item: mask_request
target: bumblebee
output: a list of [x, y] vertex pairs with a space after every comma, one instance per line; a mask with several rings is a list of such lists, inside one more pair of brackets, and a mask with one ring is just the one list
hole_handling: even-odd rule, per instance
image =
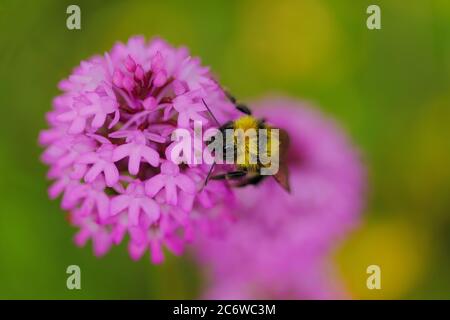
[[[278, 128], [274, 128], [266, 123], [265, 119], [259, 119], [252, 116], [252, 112], [246, 105], [238, 103], [234, 97], [225, 91], [228, 98], [243, 115], [235, 120], [220, 125], [203, 99], [203, 103], [212, 117], [216, 122], [222, 138], [226, 136], [227, 130], [232, 129], [235, 133], [238, 129], [245, 133], [248, 129], [253, 129], [257, 132], [261, 132], [265, 133], [265, 139], [262, 140], [260, 135], [255, 136], [255, 143], [250, 143], [244, 136], [244, 141], [241, 140], [240, 148], [236, 136], [226, 142], [223, 146], [223, 151], [221, 156], [226, 157], [230, 149], [233, 149], [232, 155], [233, 159], [229, 159], [223, 158], [224, 162], [230, 163], [226, 160], [231, 160], [235, 167], [235, 170], [223, 173], [212, 175], [216, 163], [214, 162], [210, 169], [204, 184], [205, 187], [209, 180], [232, 180], [235, 187], [243, 187], [249, 185], [257, 185], [267, 177], [272, 176], [280, 186], [288, 192], [290, 191], [288, 168], [286, 164], [286, 156], [289, 145], [289, 136], [285, 130]], [[278, 171], [271, 175], [265, 175], [260, 172], [273, 164], [266, 161], [263, 163], [258, 155], [263, 148], [270, 159], [276, 159], [277, 163]], [[277, 149], [278, 154], [271, 154], [272, 150], [272, 144], [279, 144]], [[271, 134], [271, 129], [279, 129], [278, 134], [275, 139]], [[249, 161], [253, 158], [257, 161]], [[216, 136], [214, 140], [219, 139]], [[208, 147], [212, 141], [209, 141]]]

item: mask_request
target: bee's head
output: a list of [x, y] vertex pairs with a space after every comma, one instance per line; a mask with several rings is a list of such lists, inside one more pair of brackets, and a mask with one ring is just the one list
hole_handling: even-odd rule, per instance
[[242, 129], [244, 132], [249, 129], [253, 129], [257, 130], [259, 127], [260, 121], [254, 117], [250, 115], [246, 115], [239, 118], [234, 121], [234, 129]]

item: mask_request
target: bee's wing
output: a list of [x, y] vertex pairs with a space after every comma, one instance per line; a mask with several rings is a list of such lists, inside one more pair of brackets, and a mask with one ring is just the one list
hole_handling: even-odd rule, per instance
[[290, 141], [288, 133], [284, 129], [279, 129], [280, 153], [280, 159], [279, 168], [278, 172], [274, 176], [275, 180], [288, 192], [290, 192], [289, 176], [289, 172], [287, 164], [287, 157]]
[[286, 159], [290, 144], [290, 139], [289, 135], [286, 130], [282, 129], [279, 129], [279, 137], [280, 145], [279, 144], [280, 151], [280, 162], [282, 162], [282, 163], [286, 161]]
[[286, 164], [282, 163], [281, 162], [279, 169], [279, 171], [273, 176], [278, 183], [289, 193], [290, 193], [289, 174], [288, 168]]

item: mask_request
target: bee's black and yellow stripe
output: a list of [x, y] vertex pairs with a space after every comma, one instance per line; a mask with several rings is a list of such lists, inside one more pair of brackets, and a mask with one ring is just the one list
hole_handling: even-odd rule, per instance
[[[237, 147], [238, 139], [236, 135], [235, 138], [233, 147], [235, 151], [234, 154], [238, 169], [249, 172], [259, 173], [260, 168], [263, 167], [270, 166], [270, 163], [266, 164], [262, 164], [259, 160], [258, 154], [259, 152], [259, 130], [261, 129], [266, 130], [267, 137], [266, 138], [266, 149], [263, 151], [266, 152], [268, 157], [271, 157], [271, 146], [273, 142], [271, 135], [271, 127], [266, 124], [265, 122], [250, 115], [246, 115], [237, 119], [227, 126], [227, 129], [241, 130], [245, 133], [248, 129], [254, 129], [256, 133], [256, 142], [252, 145], [248, 139], [245, 140], [244, 153], [239, 155], [237, 151], [238, 145]], [[250, 162], [251, 156], [258, 160], [255, 164]]]

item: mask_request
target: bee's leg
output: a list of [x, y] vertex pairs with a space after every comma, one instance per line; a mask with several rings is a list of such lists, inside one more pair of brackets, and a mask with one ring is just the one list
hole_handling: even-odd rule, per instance
[[231, 95], [228, 91], [224, 90], [225, 94], [230, 101], [235, 105], [236, 109], [237, 109], [243, 113], [249, 115], [253, 114], [252, 113], [251, 111], [246, 105], [237, 103], [237, 101], [235, 97]]
[[211, 176], [212, 172], [213, 171], [216, 164], [216, 162], [213, 162], [213, 163], [210, 168], [208, 172], [207, 176], [201, 189], [199, 190], [201, 191], [205, 188]]
[[224, 92], [228, 99], [234, 104], [236, 104], [237, 100], [236, 99], [231, 93], [226, 90], [224, 90]]
[[202, 101], [204, 105], [208, 111], [210, 115], [213, 119], [217, 125], [218, 126], [220, 126], [220, 124], [212, 112], [209, 107], [206, 103], [204, 99], [202, 99]]
[[247, 115], [251, 115], [252, 113], [250, 109], [245, 105], [241, 104], [237, 104], [235, 105], [236, 109], [237, 109], [243, 113]]
[[237, 185], [237, 187], [243, 187], [249, 185], [256, 185], [263, 181], [266, 176], [262, 175], [258, 175], [251, 177], [245, 180], [244, 180]]
[[266, 120], [265, 118], [261, 118], [260, 120], [259, 118], [259, 127], [260, 129], [264, 129], [265, 128]]
[[239, 179], [247, 174], [247, 172], [245, 171], [234, 171], [222, 174], [221, 174], [214, 176], [211, 177], [210, 180], [219, 180], [228, 179], [232, 180]]
[[223, 125], [219, 127], [219, 130], [222, 131], [228, 129], [233, 129], [234, 125], [233, 126], [233, 121], [229, 121], [223, 124]]

